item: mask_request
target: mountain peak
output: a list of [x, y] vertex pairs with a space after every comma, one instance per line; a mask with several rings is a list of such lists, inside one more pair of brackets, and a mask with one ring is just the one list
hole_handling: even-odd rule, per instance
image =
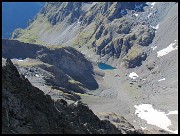
[[10, 73], [12, 77], [13, 76], [20, 77], [19, 73], [17, 69], [12, 62], [10, 58], [7, 58], [6, 61], [5, 65], [5, 69], [9, 72], [9, 75]]

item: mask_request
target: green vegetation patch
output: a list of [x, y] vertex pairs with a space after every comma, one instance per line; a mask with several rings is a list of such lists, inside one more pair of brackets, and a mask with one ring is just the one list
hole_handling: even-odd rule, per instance
[[81, 83], [75, 80], [71, 79], [67, 81], [70, 83], [75, 84], [81, 84]]
[[135, 45], [130, 48], [132, 49], [129, 49], [129, 50], [125, 57], [124, 58], [124, 59], [129, 60], [134, 60], [134, 59], [142, 54], [142, 49], [136, 45]]
[[77, 36], [74, 40], [73, 42], [73, 46], [82, 46], [87, 43], [89, 42], [93, 35], [95, 31], [95, 24], [94, 23], [89, 26], [86, 26], [88, 27], [84, 29], [82, 28], [83, 29]]
[[22, 67], [30, 67], [39, 65], [43, 65], [44, 63], [40, 61], [38, 61], [27, 59], [29, 60], [25, 59], [24, 61], [15, 61], [14, 63]]
[[28, 43], [35, 44], [45, 45], [44, 42], [43, 42], [40, 40], [38, 35], [41, 30], [48, 31], [52, 28], [51, 24], [46, 20], [48, 19], [44, 19], [42, 23], [41, 20], [37, 20], [32, 23], [27, 29], [22, 29], [18, 30], [20, 29], [14, 31], [15, 34], [14, 39], [18, 40], [22, 42]]

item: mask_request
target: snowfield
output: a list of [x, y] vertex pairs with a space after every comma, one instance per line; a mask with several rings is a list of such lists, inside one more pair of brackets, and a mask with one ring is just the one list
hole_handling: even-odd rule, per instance
[[171, 114], [178, 113], [174, 111], [167, 113], [169, 114], [165, 114], [165, 112], [163, 112], [153, 109], [152, 105], [148, 104], [140, 104], [142, 105], [137, 105], [133, 106], [136, 108], [135, 114], [142, 119], [146, 120], [148, 124], [156, 125], [157, 126], [167, 131], [174, 133], [178, 133], [178, 130], [172, 131], [174, 130], [170, 130], [168, 127], [173, 124], [171, 124], [171, 120], [166, 116], [170, 114], [169, 113]]
[[168, 54], [169, 53], [174, 50], [177, 50], [178, 48], [178, 44], [176, 47], [172, 47], [176, 44], [177, 40], [174, 40], [174, 42], [170, 44], [170, 45], [163, 49], [157, 52], [157, 57], [161, 57]]

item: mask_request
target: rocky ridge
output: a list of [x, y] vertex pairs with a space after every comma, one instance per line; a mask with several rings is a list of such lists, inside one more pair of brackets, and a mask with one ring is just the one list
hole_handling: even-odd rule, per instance
[[[84, 55], [80, 53], [74, 49], [70, 47], [60, 48], [55, 48], [55, 49], [33, 44], [24, 43], [14, 40], [9, 40], [3, 39], [2, 44], [2, 56], [5, 58], [17, 59], [22, 58], [20, 59], [25, 60], [27, 58], [31, 59], [29, 60], [35, 60], [31, 62], [27, 59], [26, 61], [21, 61], [20, 66], [24, 66], [26, 67], [30, 66], [32, 70], [25, 69], [23, 73], [21, 73], [27, 76], [29, 76], [25, 74], [27, 70], [31, 72], [34, 72], [33, 67], [37, 65], [39, 68], [43, 70], [41, 73], [35, 72], [40, 75], [38, 76], [42, 75], [45, 79], [47, 84], [49, 84], [56, 87], [60, 86], [63, 88], [77, 92], [81, 92], [81, 93], [85, 92], [86, 88], [92, 90], [98, 87], [98, 85], [93, 76], [94, 72], [93, 73], [93, 68], [91, 62], [87, 61], [84, 56]], [[50, 78], [46, 73], [46, 76], [43, 76], [44, 70], [50, 73], [51, 73]], [[70, 83], [68, 82], [73, 82], [74, 84]]]
[[69, 104], [63, 99], [57, 101], [53, 101], [49, 95], [45, 95], [42, 91], [35, 87], [31, 85], [28, 79], [19, 74], [17, 68], [13, 64], [10, 59], [6, 59], [6, 63], [2, 68], [2, 128], [2, 133], [15, 134], [31, 134], [29, 133], [36, 134], [72, 134], [70, 133], [77, 134], [94, 134], [92, 133], [99, 134], [121, 134], [121, 130], [117, 128], [108, 121], [102, 121], [95, 115], [93, 113], [88, 107], [88, 106], [79, 101], [74, 102], [76, 103]]

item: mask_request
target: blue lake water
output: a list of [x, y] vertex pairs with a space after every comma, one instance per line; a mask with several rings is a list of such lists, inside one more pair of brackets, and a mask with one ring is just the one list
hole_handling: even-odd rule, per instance
[[98, 67], [103, 70], [112, 70], [117, 68], [111, 66], [104, 63], [98, 63]]

